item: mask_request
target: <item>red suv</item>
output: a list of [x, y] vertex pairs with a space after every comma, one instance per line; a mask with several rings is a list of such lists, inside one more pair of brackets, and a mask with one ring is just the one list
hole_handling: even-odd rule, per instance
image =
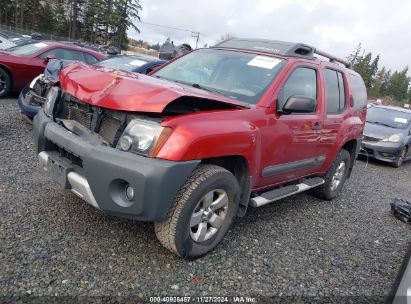
[[360, 148], [366, 113], [366, 89], [360, 76], [350, 68], [349, 63], [304, 44], [252, 39], [230, 39], [208, 49], [200, 49], [182, 56], [153, 72], [151, 76], [139, 75], [76, 63], [66, 66], [59, 75], [60, 84], [49, 91], [43, 109], [34, 119], [34, 134], [42, 167], [59, 183], [92, 205], [110, 214], [154, 223], [156, 235], [163, 245], [183, 258], [196, 258], [212, 250], [222, 239], [236, 216], [243, 216], [249, 206], [259, 207], [285, 197], [310, 189], [319, 197], [329, 200], [337, 196], [349, 176]]

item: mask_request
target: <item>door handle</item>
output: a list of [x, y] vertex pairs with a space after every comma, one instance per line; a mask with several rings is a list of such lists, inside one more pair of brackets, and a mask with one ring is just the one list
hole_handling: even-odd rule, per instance
[[321, 130], [322, 128], [319, 122], [315, 122], [311, 128], [313, 130]]

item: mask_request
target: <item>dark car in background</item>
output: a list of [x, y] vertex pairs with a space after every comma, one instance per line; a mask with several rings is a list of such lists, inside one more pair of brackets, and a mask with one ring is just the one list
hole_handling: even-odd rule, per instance
[[108, 57], [98, 52], [93, 51], [89, 49], [77, 46], [54, 42], [44, 41], [18, 46], [11, 48], [6, 51], [0, 51], [0, 98], [5, 96], [11, 91], [19, 92], [37, 76], [43, 72], [48, 61], [53, 58], [78, 61], [94, 64]]
[[361, 154], [389, 163], [395, 167], [400, 167], [404, 161], [411, 159], [411, 111], [400, 107], [382, 106], [374, 106], [368, 108], [367, 118], [364, 133]]
[[149, 73], [166, 62], [167, 61], [154, 57], [150, 56], [136, 55], [120, 55], [103, 61], [97, 64], [98, 65], [110, 68], [119, 69], [131, 72], [143, 74], [147, 74]]
[[[25, 87], [21, 92], [19, 96], [18, 101], [20, 112], [29, 118], [33, 118], [41, 107], [45, 99], [46, 94], [52, 85], [58, 81], [58, 75], [63, 67], [73, 62], [72, 61], [52, 60], [46, 67], [43, 74], [40, 75], [33, 80], [30, 85]], [[155, 57], [138, 55], [127, 56], [125, 55], [120, 55], [100, 62], [95, 64], [106, 68], [123, 70], [136, 73], [145, 74], [149, 73], [166, 62]]]

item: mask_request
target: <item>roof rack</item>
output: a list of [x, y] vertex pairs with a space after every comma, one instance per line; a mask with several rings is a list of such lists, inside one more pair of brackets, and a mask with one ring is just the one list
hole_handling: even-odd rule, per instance
[[352, 66], [351, 62], [348, 61], [334, 56], [322, 51], [318, 50], [315, 49], [314, 53], [321, 56], [329, 59], [331, 63], [332, 62], [337, 62], [342, 64], [347, 68], [351, 69], [352, 67]]
[[288, 56], [298, 57], [311, 60], [314, 59], [314, 54], [316, 54], [329, 59], [331, 63], [332, 62], [337, 62], [343, 64], [346, 68], [351, 68], [351, 63], [343, 59], [334, 56], [324, 52], [320, 51], [313, 47], [306, 44], [300, 43], [295, 43], [280, 41], [260, 39], [248, 39], [232, 38], [221, 42], [212, 47], [221, 48], [248, 49], [262, 51], [281, 55]]

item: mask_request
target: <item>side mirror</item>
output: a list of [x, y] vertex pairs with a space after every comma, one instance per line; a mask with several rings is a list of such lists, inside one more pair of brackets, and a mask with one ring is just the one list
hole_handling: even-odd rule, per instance
[[316, 104], [315, 99], [309, 97], [303, 96], [295, 95], [288, 98], [281, 111], [281, 113], [285, 114], [296, 113], [311, 113], [315, 112], [316, 108]]
[[44, 62], [47, 63], [51, 60], [54, 59], [58, 59], [53, 55], [48, 55], [44, 58]]

